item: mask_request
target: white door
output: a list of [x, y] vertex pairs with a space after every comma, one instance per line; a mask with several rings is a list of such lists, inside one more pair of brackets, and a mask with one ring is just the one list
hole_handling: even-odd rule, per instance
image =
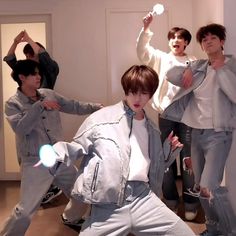
[[[10, 179], [17, 180], [20, 178], [19, 171], [19, 166], [17, 161], [15, 143], [15, 137], [14, 133], [11, 128], [4, 116], [4, 105], [6, 100], [11, 96], [15, 94], [17, 88], [17, 84], [11, 77], [11, 68], [2, 60], [7, 53], [16, 35], [22, 30], [26, 30], [30, 36], [33, 40], [39, 42], [43, 45], [48, 48], [47, 42], [48, 42], [47, 34], [50, 24], [50, 15], [34, 16], [9, 16], [0, 17], [1, 29], [1, 59], [2, 57], [1, 70], [2, 78], [0, 82], [0, 99], [1, 97], [0, 112], [1, 115], [0, 120], [0, 146], [2, 147], [0, 150], [0, 180], [6, 179]], [[22, 43], [17, 46], [16, 55], [17, 59], [25, 59], [23, 52], [23, 48], [26, 43]]]

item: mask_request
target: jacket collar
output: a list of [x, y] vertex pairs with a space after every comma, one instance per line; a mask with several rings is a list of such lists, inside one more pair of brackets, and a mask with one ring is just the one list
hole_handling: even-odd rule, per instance
[[131, 118], [135, 115], [135, 112], [128, 106], [124, 100], [122, 101], [126, 115]]
[[[209, 60], [205, 59], [199, 59], [201, 60], [197, 60], [192, 62], [193, 63], [192, 65], [194, 71], [195, 67], [196, 67], [197, 72], [198, 71], [206, 71], [206, 69], [209, 64]], [[234, 56], [230, 55], [225, 55], [225, 57], [229, 59], [226, 63], [226, 65], [230, 65], [229, 66], [233, 63], [234, 66], [235, 64], [235, 60], [236, 60]]]
[[[20, 87], [18, 87], [17, 90], [16, 95], [17, 93], [17, 95], [20, 99], [22, 101], [25, 103], [34, 103], [35, 101], [25, 95], [20, 89]], [[46, 96], [42, 94], [38, 91], [40, 90], [37, 90], [36, 93], [40, 100], [43, 100], [45, 97]]]

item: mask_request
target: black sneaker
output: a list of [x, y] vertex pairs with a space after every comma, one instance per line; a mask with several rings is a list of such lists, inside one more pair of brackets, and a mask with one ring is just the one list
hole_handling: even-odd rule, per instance
[[77, 227], [81, 227], [85, 220], [83, 219], [78, 220], [74, 221], [70, 221], [64, 218], [63, 215], [61, 215], [62, 221], [64, 225]]
[[63, 191], [56, 186], [52, 186], [54, 187], [50, 188], [42, 200], [41, 204], [45, 204], [50, 202], [50, 201], [58, 196], [62, 193], [62, 192]]

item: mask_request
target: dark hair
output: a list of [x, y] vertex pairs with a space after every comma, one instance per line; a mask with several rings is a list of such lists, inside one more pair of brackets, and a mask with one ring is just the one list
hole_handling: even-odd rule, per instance
[[187, 45], [191, 42], [192, 36], [190, 32], [186, 29], [185, 28], [173, 27], [168, 33], [167, 38], [168, 36], [168, 40], [169, 40], [175, 37], [175, 34], [178, 32], [183, 39], [189, 43]]
[[128, 69], [124, 74], [121, 79], [121, 83], [126, 96], [131, 91], [132, 93], [136, 93], [139, 91], [147, 92], [151, 95], [149, 96], [152, 97], [156, 90], [158, 86], [159, 82], [158, 74], [150, 67], [145, 65], [134, 65]]
[[[24, 46], [23, 51], [23, 52], [25, 55], [28, 54], [31, 56], [34, 56], [34, 51], [30, 44], [28, 43]], [[38, 42], [36, 42], [37, 45], [42, 48], [45, 49], [42, 44], [41, 44]]]
[[17, 82], [20, 87], [21, 87], [22, 83], [19, 77], [20, 74], [25, 76], [34, 75], [35, 75], [37, 67], [38, 68], [39, 68], [39, 64], [36, 61], [28, 59], [24, 59], [26, 60], [18, 60], [13, 68], [12, 74], [11, 75], [13, 79]]
[[221, 40], [225, 40], [226, 38], [226, 28], [222, 25], [214, 23], [210, 24], [209, 24], [198, 29], [196, 36], [197, 42], [201, 44], [202, 41], [205, 36], [210, 33], [213, 35], [216, 35]]

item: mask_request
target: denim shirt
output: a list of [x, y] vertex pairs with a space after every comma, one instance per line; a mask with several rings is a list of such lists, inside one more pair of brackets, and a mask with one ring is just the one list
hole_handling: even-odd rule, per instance
[[[132, 130], [133, 111], [126, 106], [123, 102], [111, 106], [105, 107], [89, 116], [81, 126], [75, 136], [72, 143], [60, 142], [52, 146], [60, 158], [69, 164], [80, 157], [84, 157], [81, 164], [81, 172], [76, 181], [72, 193], [74, 197], [88, 203], [97, 204], [102, 204], [113, 203], [121, 206], [124, 199], [124, 192], [129, 173], [129, 165], [131, 149], [129, 138]], [[153, 122], [146, 117], [146, 125], [149, 137], [149, 149], [150, 167], [148, 176], [149, 178], [149, 184], [152, 190], [158, 195], [160, 195], [164, 171], [166, 167], [165, 160], [160, 137], [160, 133]]]
[[[68, 99], [49, 89], [41, 89], [37, 90], [39, 100], [35, 102], [23, 94], [18, 87], [16, 94], [9, 99], [5, 104], [5, 111], [6, 117], [12, 128], [15, 133], [17, 152], [19, 162], [33, 162], [38, 161], [39, 151], [40, 147], [45, 144], [53, 144], [62, 139], [62, 128], [60, 116], [60, 112], [63, 112], [73, 114], [84, 115], [92, 113], [100, 108], [100, 104], [90, 103], [86, 103]], [[46, 110], [42, 105], [42, 100], [48, 100], [55, 101], [61, 106], [60, 111], [56, 110]]]

